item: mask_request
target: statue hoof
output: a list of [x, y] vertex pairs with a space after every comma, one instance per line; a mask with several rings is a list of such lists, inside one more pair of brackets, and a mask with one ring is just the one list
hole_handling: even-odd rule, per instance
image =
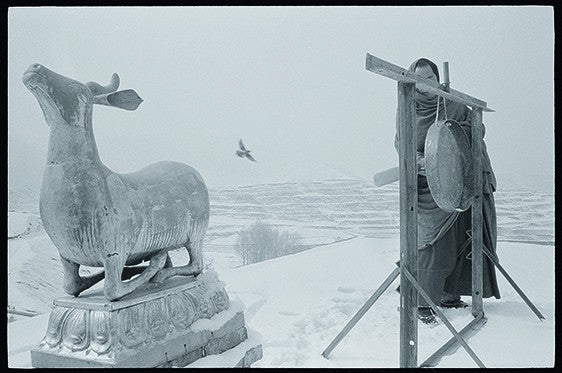
[[78, 283], [65, 283], [63, 286], [64, 291], [69, 295], [76, 297], [78, 297], [80, 293], [85, 289], [82, 288], [82, 284]]

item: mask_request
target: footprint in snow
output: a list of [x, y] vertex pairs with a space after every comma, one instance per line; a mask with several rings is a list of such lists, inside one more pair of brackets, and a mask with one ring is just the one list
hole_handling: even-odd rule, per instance
[[345, 293], [352, 293], [356, 291], [356, 289], [352, 288], [341, 287], [341, 286], [337, 288], [337, 291]]
[[286, 316], [299, 316], [300, 314], [301, 313], [290, 311], [278, 311], [278, 314]]

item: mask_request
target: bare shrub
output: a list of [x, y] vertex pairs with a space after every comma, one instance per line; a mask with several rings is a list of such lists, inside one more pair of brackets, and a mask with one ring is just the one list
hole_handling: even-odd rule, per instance
[[281, 232], [274, 226], [265, 223], [261, 221], [257, 221], [240, 233], [235, 244], [235, 250], [242, 259], [242, 265], [250, 264], [277, 257], [296, 253], [309, 247], [303, 244], [302, 236], [297, 233], [292, 233], [285, 231]]

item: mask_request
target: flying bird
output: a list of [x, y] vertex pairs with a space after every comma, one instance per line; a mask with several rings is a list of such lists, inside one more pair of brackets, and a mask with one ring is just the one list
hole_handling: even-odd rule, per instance
[[242, 139], [240, 139], [239, 142], [239, 147], [240, 149], [236, 151], [236, 153], [240, 158], [245, 157], [249, 159], [250, 161], [257, 162], [249, 153], [250, 153], [250, 150], [247, 150], [244, 145], [242, 141]]

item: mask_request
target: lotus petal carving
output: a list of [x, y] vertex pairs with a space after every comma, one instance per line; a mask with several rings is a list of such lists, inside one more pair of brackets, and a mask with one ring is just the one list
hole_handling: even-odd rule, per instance
[[119, 310], [118, 314], [118, 332], [120, 341], [122, 345], [128, 348], [132, 348], [137, 346], [144, 342], [145, 337], [144, 334], [145, 327], [143, 321], [143, 305], [137, 305]]
[[196, 313], [196, 307], [192, 300], [189, 296], [184, 293], [181, 293], [176, 296], [169, 296], [167, 304], [168, 304], [168, 313], [171, 320], [173, 326], [179, 329], [186, 329], [195, 321]]
[[52, 310], [50, 315], [46, 334], [45, 339], [46, 343], [51, 347], [53, 347], [60, 343], [62, 336], [62, 324], [69, 310], [69, 309], [62, 307], [55, 306]]
[[92, 311], [90, 317], [91, 339], [90, 346], [93, 351], [99, 354], [103, 354], [108, 352], [112, 344], [110, 318], [111, 317], [109, 313], [104, 311]]
[[72, 351], [78, 351], [83, 350], [88, 347], [89, 343], [88, 333], [89, 327], [89, 311], [80, 309], [72, 309], [68, 314], [63, 323], [63, 334], [62, 338], [64, 346], [68, 348]]
[[155, 339], [162, 339], [171, 331], [170, 326], [165, 299], [163, 296], [155, 301], [145, 304], [145, 311], [144, 313], [146, 324], [148, 334], [152, 336]]

